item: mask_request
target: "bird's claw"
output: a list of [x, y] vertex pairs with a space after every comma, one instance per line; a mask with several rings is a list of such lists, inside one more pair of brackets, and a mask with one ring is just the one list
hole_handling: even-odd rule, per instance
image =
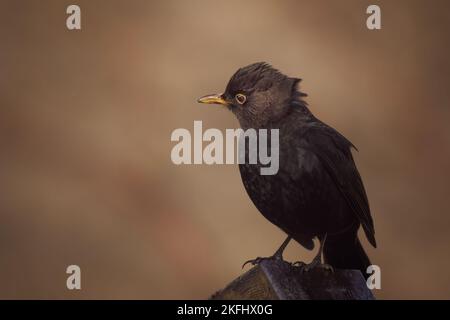
[[246, 265], [250, 263], [251, 265], [255, 265], [260, 263], [261, 262], [263, 258], [261, 257], [256, 257], [258, 258], [248, 260], [243, 263], [242, 268], [243, 269]]
[[321, 264], [313, 265], [306, 265], [300, 270], [303, 272], [308, 272], [312, 270], [313, 269], [320, 269], [328, 273], [334, 273], [334, 269], [331, 265], [323, 263], [319, 263]]
[[276, 255], [272, 255], [274, 256], [266, 257], [258, 257], [254, 259], [247, 260], [242, 266], [242, 270], [247, 264], [255, 265], [257, 265], [259, 264], [264, 260], [275, 260], [284, 261], [281, 256]]
[[297, 262], [293, 262], [292, 265], [292, 266], [296, 267], [300, 267], [301, 268], [305, 266], [306, 264], [305, 262], [301, 261], [295, 261]]
[[318, 268], [330, 273], [334, 273], [334, 269], [331, 265], [317, 261], [314, 261], [308, 264], [304, 262], [300, 261], [298, 261], [291, 264], [294, 266], [299, 267], [302, 273], [311, 271], [312, 270]]

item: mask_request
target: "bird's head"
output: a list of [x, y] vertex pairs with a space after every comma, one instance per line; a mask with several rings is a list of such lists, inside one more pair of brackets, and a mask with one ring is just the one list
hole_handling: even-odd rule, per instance
[[259, 128], [264, 126], [268, 123], [280, 119], [288, 113], [292, 107], [298, 106], [306, 108], [306, 104], [301, 98], [307, 95], [297, 91], [297, 85], [301, 79], [287, 77], [280, 72], [264, 62], [258, 62], [239, 69], [230, 79], [223, 94], [206, 95], [197, 100], [201, 103], [225, 105], [234, 113], [239, 121], [242, 128]]

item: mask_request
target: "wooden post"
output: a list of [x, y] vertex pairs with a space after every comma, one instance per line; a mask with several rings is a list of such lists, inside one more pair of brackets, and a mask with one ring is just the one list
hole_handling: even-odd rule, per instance
[[210, 299], [217, 300], [326, 300], [371, 300], [375, 299], [372, 293], [367, 287], [366, 282], [359, 270], [334, 270], [334, 272], [316, 268], [306, 272], [301, 272], [300, 268], [283, 261], [269, 260], [264, 260], [250, 270], [233, 281], [223, 289], [214, 294]]

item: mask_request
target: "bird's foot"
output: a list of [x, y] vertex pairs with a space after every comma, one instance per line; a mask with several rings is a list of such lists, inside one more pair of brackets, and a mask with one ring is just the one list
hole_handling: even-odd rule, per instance
[[242, 265], [242, 269], [243, 268], [248, 264], [256, 265], [261, 263], [262, 261], [267, 260], [272, 260], [286, 262], [283, 258], [283, 252], [290, 241], [292, 237], [288, 236], [284, 241], [280, 247], [272, 256], [268, 257], [259, 257], [247, 261]]
[[317, 254], [309, 264], [299, 261], [295, 262], [291, 265], [299, 267], [301, 272], [304, 273], [304, 272], [308, 272], [314, 269], [321, 269], [327, 272], [331, 273], [335, 272], [332, 266], [328, 264], [322, 262], [323, 247], [327, 237], [326, 233], [321, 240], [319, 238], [320, 242], [320, 246], [319, 250]]
[[242, 265], [242, 269], [248, 264], [254, 265], [258, 265], [259, 264], [263, 261], [266, 260], [270, 260], [281, 261], [285, 262], [281, 255], [272, 255], [274, 256], [266, 257], [258, 257], [254, 259], [248, 260]]
[[304, 273], [304, 272], [308, 272], [314, 269], [321, 269], [327, 272], [332, 273], [334, 272], [334, 268], [331, 265], [323, 263], [319, 260], [314, 259], [311, 263], [308, 264], [304, 262], [300, 261], [294, 262], [292, 265], [296, 267], [299, 267], [301, 272]]

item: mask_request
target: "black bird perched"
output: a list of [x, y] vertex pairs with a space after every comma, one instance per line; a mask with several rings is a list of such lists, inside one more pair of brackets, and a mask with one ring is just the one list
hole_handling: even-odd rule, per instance
[[[311, 264], [302, 266], [307, 270], [313, 267], [330, 265], [335, 268], [348, 269], [359, 269], [367, 279], [366, 270], [370, 263], [356, 233], [361, 225], [370, 243], [376, 248], [374, 227], [365, 190], [351, 152], [353, 144], [338, 132], [318, 119], [312, 114], [303, 98], [306, 94], [299, 91], [298, 85], [301, 79], [287, 77], [266, 63], [260, 62], [239, 69], [231, 78], [223, 94], [205, 96], [197, 100], [202, 103], [211, 103], [225, 105], [236, 115], [242, 129], [279, 129], [279, 171], [274, 175], [260, 175], [260, 164], [240, 164], [239, 168], [244, 186], [254, 204], [265, 217], [289, 235], [282, 245], [271, 258], [282, 259], [282, 253], [292, 238], [310, 251], [314, 246], [313, 240], [316, 236], [320, 242], [319, 252]], [[265, 258], [258, 258], [247, 262], [257, 263]], [[322, 251], [325, 264], [321, 264]]]

